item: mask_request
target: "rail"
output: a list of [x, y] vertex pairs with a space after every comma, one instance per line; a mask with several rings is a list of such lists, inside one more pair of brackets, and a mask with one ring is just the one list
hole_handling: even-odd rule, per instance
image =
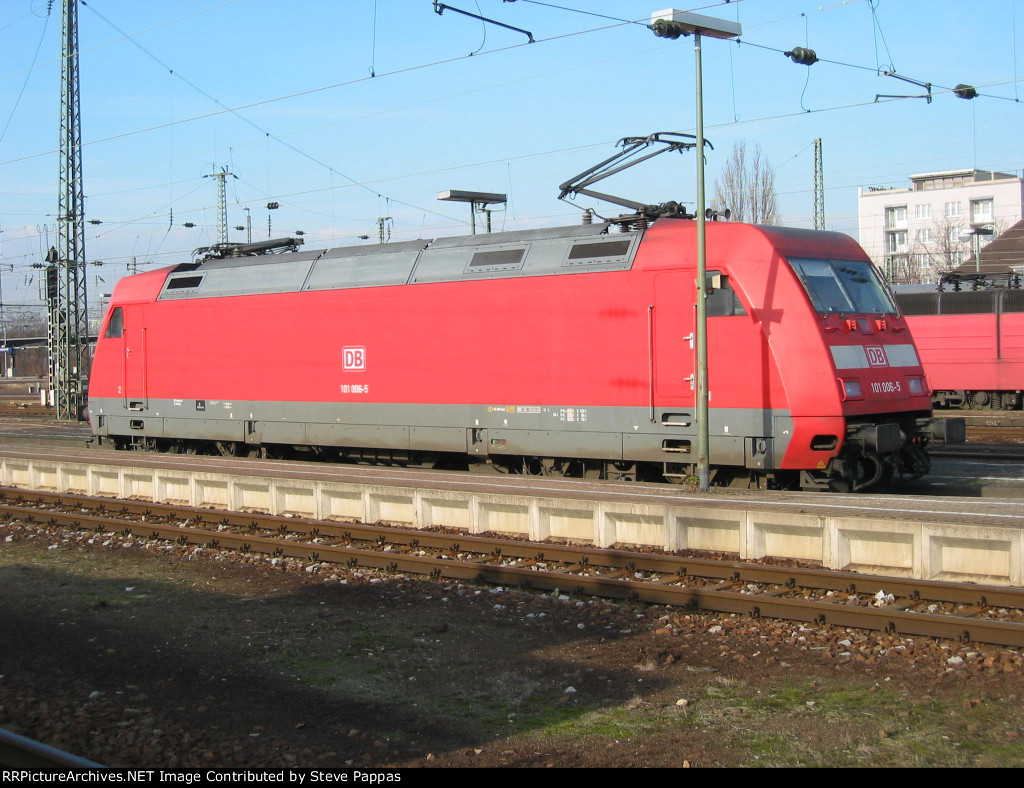
[[935, 637], [1024, 647], [1024, 589], [877, 576], [804, 567], [522, 541], [506, 538], [233, 512], [0, 488], [0, 518], [42, 526], [109, 532], [289, 558], [472, 582], [476, 581], [744, 615], [885, 631], [901, 635]]

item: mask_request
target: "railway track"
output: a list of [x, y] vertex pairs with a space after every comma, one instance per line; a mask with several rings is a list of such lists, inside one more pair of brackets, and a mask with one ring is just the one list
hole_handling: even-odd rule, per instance
[[728, 613], [883, 631], [901, 635], [923, 636], [1024, 647], [1024, 589], [899, 579], [787, 566], [593, 548], [362, 524], [218, 511], [0, 488], [0, 518], [49, 527], [108, 532], [318, 562], [472, 582], [483, 582]]
[[1004, 463], [1019, 463], [1024, 462], [1024, 446], [1018, 449], [1012, 446], [988, 445], [962, 449], [943, 449], [930, 451], [930, 455], [935, 458], [958, 458], [981, 461]]
[[992, 443], [1018, 445], [1024, 444], [1024, 427], [1014, 426], [974, 425], [968, 424], [966, 431], [968, 444], [973, 443]]
[[54, 409], [37, 404], [18, 404], [6, 403], [0, 405], [0, 417], [25, 418], [54, 418], [55, 414]]

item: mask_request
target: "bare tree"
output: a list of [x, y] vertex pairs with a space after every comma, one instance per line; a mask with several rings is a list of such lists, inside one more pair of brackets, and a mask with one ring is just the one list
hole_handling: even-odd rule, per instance
[[963, 220], [958, 217], [940, 217], [933, 222], [925, 237], [921, 238], [920, 230], [914, 242], [915, 256], [918, 260], [917, 279], [921, 282], [934, 282], [942, 274], [950, 272], [962, 264], [970, 252], [970, 244], [961, 239], [963, 228]]
[[748, 156], [745, 140], [737, 140], [734, 144], [732, 153], [715, 184], [715, 195], [711, 204], [717, 210], [730, 209], [734, 221], [771, 225], [778, 222], [776, 194], [773, 169], [762, 155], [760, 146], [755, 144], [752, 153]]

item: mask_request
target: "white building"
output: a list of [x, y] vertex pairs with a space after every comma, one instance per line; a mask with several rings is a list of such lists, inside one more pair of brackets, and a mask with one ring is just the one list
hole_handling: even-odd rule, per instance
[[859, 241], [876, 265], [883, 269], [891, 282], [934, 282], [939, 274], [957, 267], [996, 236], [1024, 217], [1024, 181], [1013, 174], [972, 169], [912, 175], [910, 188], [867, 187], [859, 189]]

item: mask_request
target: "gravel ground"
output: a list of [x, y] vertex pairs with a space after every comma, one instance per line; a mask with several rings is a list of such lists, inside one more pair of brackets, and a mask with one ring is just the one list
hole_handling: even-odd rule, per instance
[[1024, 766], [1023, 657], [1018, 650], [643, 606], [391, 575], [142, 540], [13, 523], [0, 526], [0, 726], [104, 764], [138, 767], [691, 766]]

